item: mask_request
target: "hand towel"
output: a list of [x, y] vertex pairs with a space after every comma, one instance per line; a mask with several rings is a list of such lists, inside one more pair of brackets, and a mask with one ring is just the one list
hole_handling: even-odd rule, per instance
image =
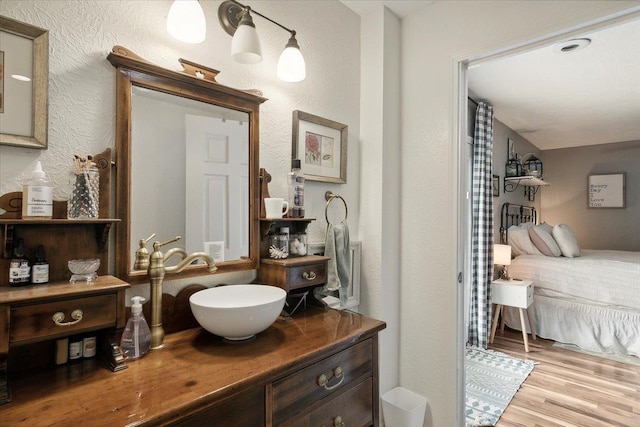
[[351, 272], [351, 256], [349, 234], [349, 229], [345, 221], [333, 226], [330, 222], [327, 230], [325, 246], [325, 256], [329, 257], [328, 266], [327, 282], [324, 288], [330, 291], [339, 291], [341, 306], [344, 307], [346, 303], [347, 289], [349, 285]]

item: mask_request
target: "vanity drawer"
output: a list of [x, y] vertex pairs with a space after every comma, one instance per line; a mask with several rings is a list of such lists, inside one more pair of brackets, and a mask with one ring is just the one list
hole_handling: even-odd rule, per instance
[[312, 256], [307, 256], [276, 260], [272, 259], [262, 259], [260, 264], [259, 273], [259, 278], [265, 283], [280, 287], [287, 291], [314, 285], [318, 285], [326, 283], [327, 277], [327, 265], [329, 258], [321, 256]]
[[[73, 332], [116, 326], [117, 299], [115, 294], [95, 296], [20, 306], [11, 307], [10, 334], [9, 343], [16, 343], [68, 335]], [[76, 322], [71, 318], [74, 310], [82, 310], [82, 319]], [[59, 312], [64, 313], [64, 319], [60, 320], [61, 325], [57, 325], [53, 320], [54, 314]]]
[[340, 394], [331, 397], [307, 414], [289, 419], [281, 424], [276, 424], [277, 427], [319, 427], [323, 426], [327, 427], [342, 426], [369, 426], [373, 425], [373, 382], [370, 377], [360, 384]]
[[326, 264], [317, 264], [288, 268], [288, 278], [289, 288], [292, 289], [304, 287], [311, 285], [326, 284], [327, 273]]
[[[339, 394], [351, 385], [356, 383], [363, 378], [372, 377], [373, 373], [372, 352], [372, 340], [368, 339], [362, 342], [344, 350], [273, 383], [273, 424], [277, 425], [285, 420], [309, 407], [314, 403], [333, 394]], [[321, 386], [322, 376], [326, 377], [327, 383]], [[335, 375], [337, 369], [341, 370], [343, 374]]]

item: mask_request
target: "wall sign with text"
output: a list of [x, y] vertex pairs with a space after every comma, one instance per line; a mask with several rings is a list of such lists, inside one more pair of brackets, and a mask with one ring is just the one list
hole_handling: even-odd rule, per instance
[[625, 173], [617, 173], [614, 174], [590, 175], [588, 179], [588, 208], [625, 208]]

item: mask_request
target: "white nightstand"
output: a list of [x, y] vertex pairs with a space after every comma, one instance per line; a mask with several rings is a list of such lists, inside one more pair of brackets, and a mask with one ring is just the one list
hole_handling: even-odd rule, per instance
[[[517, 307], [519, 311], [525, 351], [529, 352], [526, 324], [524, 318], [524, 314], [523, 310], [526, 311], [531, 331], [532, 339], [536, 340], [535, 329], [534, 323], [530, 314], [527, 309], [533, 302], [533, 293], [534, 289], [533, 282], [529, 280], [505, 280], [499, 279], [491, 283], [492, 303], [496, 305], [491, 331], [490, 342], [493, 343], [498, 320], [503, 306]], [[504, 315], [501, 324], [501, 332], [504, 332]]]

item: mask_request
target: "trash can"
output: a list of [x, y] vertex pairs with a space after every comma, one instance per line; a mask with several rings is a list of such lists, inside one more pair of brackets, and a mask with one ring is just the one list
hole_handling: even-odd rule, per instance
[[401, 387], [397, 387], [381, 395], [383, 416], [385, 427], [423, 427], [426, 408], [427, 399], [407, 389]]

